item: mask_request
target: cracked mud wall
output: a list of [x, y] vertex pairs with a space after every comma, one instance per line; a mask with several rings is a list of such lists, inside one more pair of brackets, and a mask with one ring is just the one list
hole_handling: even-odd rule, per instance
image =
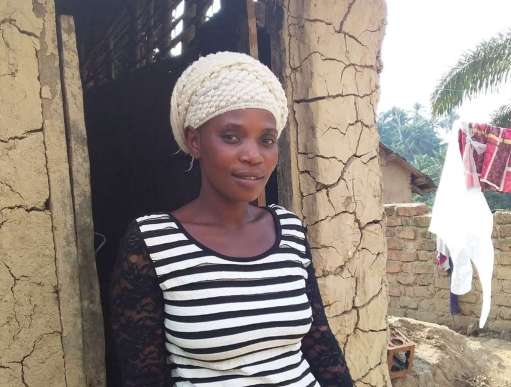
[[1, 0], [0, 5], [0, 252], [0, 328], [0, 384], [10, 386], [46, 386], [85, 385], [82, 360], [81, 315], [77, 284], [76, 246], [74, 242], [74, 231], [63, 120], [61, 89], [56, 37], [54, 0]]
[[358, 386], [390, 386], [386, 363], [387, 329], [386, 251], [384, 234], [381, 174], [378, 159], [379, 136], [376, 127], [376, 107], [379, 95], [379, 54], [384, 31], [386, 8], [383, 0], [283, 0], [274, 4], [281, 7], [282, 17], [280, 48], [273, 48], [272, 64], [277, 59], [290, 103], [289, 129], [281, 144], [284, 151], [280, 175], [281, 187], [292, 187], [279, 192], [284, 202], [303, 217], [307, 225], [318, 278], [330, 324], [344, 350], [352, 376]]

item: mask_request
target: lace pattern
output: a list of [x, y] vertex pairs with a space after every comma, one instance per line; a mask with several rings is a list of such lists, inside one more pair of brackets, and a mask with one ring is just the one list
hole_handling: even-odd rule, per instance
[[123, 386], [128, 387], [142, 386], [153, 387], [169, 386], [170, 377], [167, 378], [166, 355], [163, 326], [163, 297], [157, 282], [157, 278], [136, 222], [132, 222], [129, 227], [121, 242], [118, 256], [113, 275], [111, 294], [112, 331], [116, 347], [116, 352], [122, 375]]

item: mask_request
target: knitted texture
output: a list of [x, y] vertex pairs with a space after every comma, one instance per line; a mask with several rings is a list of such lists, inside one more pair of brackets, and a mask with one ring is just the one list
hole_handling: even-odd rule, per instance
[[276, 121], [276, 127], [279, 136], [285, 125], [288, 113], [287, 102], [285, 93], [279, 81], [269, 68], [255, 59], [245, 54], [233, 52], [220, 52], [202, 57], [190, 65], [182, 74], [175, 84], [171, 99], [171, 125], [174, 137], [180, 148], [186, 153], [190, 153], [185, 141], [185, 127], [198, 128], [212, 118], [229, 111], [246, 108], [258, 108], [266, 110], [272, 113]]

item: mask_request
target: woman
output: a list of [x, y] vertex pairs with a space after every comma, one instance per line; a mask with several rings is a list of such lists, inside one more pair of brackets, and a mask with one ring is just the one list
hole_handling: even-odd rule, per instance
[[278, 161], [277, 139], [287, 120], [287, 103], [280, 83], [267, 67], [245, 54], [222, 52], [201, 58], [186, 69], [177, 82], [171, 100], [171, 123], [174, 137], [181, 149], [199, 162], [201, 173], [201, 191], [196, 199], [175, 211], [144, 216], [131, 223], [122, 242], [114, 274], [112, 293], [113, 330], [125, 386], [319, 386], [353, 386], [342, 352], [328, 326], [314, 273], [305, 227], [297, 216], [279, 206], [258, 207], [251, 205], [263, 190]]

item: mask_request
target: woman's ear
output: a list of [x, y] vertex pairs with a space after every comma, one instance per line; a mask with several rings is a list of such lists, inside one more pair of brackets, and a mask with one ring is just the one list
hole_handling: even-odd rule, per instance
[[191, 153], [191, 156], [196, 159], [200, 159], [200, 135], [198, 130], [190, 127], [186, 127], [188, 128], [185, 128], [185, 138], [186, 144]]

